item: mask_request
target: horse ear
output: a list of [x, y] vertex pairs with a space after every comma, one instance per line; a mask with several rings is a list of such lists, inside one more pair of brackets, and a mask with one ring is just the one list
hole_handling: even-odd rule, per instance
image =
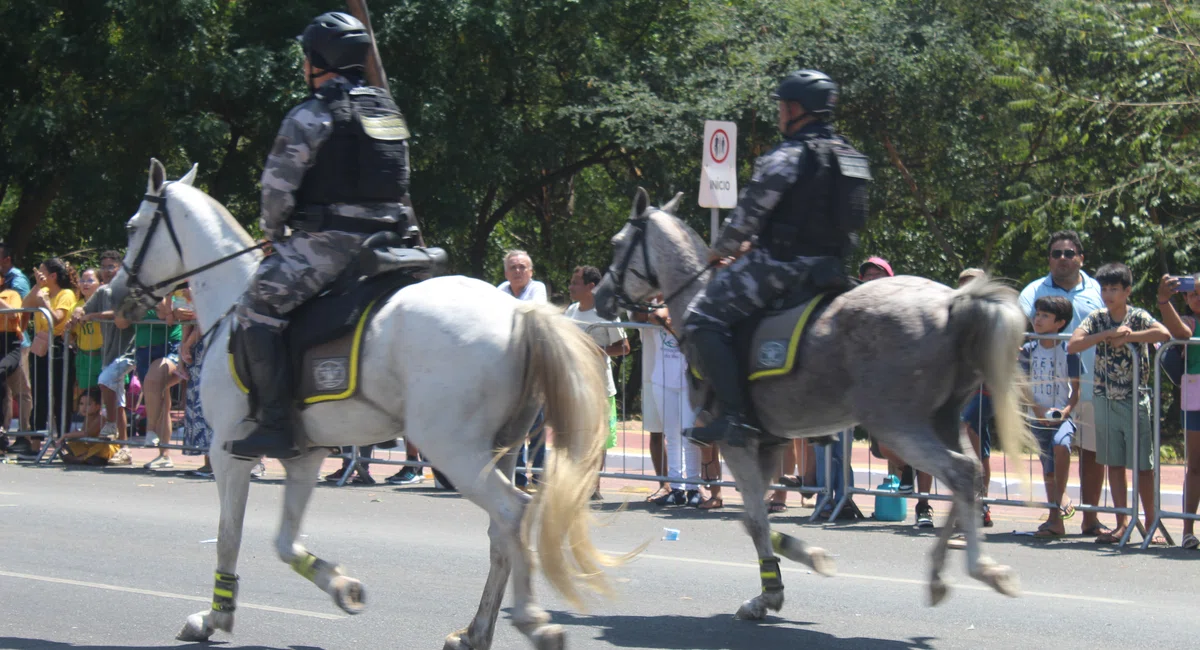
[[643, 187], [638, 187], [637, 191], [634, 198], [631, 214], [631, 218], [634, 219], [641, 217], [646, 212], [649, 207], [649, 197], [647, 192]]
[[668, 214], [675, 215], [684, 193], [679, 191], [667, 204], [663, 206], [662, 210]]
[[165, 170], [162, 164], [156, 159], [152, 157], [150, 165], [147, 189], [146, 193], [150, 195], [159, 195], [165, 182]]
[[185, 176], [181, 178], [178, 182], [191, 186], [194, 186], [194, 182], [197, 175], [198, 169], [198, 163], [194, 163], [193, 166]]

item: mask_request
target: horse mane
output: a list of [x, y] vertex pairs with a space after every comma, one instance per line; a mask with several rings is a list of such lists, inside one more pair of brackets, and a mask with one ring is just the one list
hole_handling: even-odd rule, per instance
[[[202, 205], [210, 210], [219, 221], [223, 222], [238, 239], [239, 244], [247, 248], [254, 245], [254, 240], [242, 226], [222, 204], [202, 190], [191, 185], [181, 184], [174, 184], [174, 191], [178, 192], [187, 187], [185, 194], [193, 192], [202, 198]], [[194, 197], [179, 196], [180, 199], [188, 200]], [[191, 203], [194, 208], [200, 207], [200, 203]]]
[[709, 247], [697, 233], [681, 219], [672, 213], [662, 209], [652, 208], [651, 215], [663, 215], [667, 219], [658, 219], [657, 221], [663, 234], [677, 246], [681, 253], [680, 262], [688, 264], [689, 270], [696, 269], [704, 265], [705, 261], [702, 257]]

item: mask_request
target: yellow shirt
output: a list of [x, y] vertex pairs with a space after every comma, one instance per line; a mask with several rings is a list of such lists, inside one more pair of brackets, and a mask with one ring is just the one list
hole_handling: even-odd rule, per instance
[[[74, 326], [72, 332], [76, 345], [77, 349], [82, 352], [91, 352], [101, 350], [103, 343], [103, 337], [99, 323], [95, 321], [80, 322]], [[81, 297], [74, 307], [77, 309], [82, 309], [87, 300]]]
[[[22, 300], [19, 293], [11, 289], [0, 291], [0, 308], [19, 309], [22, 307]], [[21, 314], [12, 314], [0, 317], [0, 332], [7, 332], [20, 333], [22, 330], [20, 322]]]
[[[59, 337], [63, 336], [67, 322], [70, 318], [76, 303], [76, 295], [69, 289], [60, 289], [58, 293], [50, 297], [49, 301], [51, 313], [62, 311], [63, 318], [54, 323], [54, 336]], [[40, 312], [34, 315], [35, 332], [46, 331], [47, 327], [44, 317]]]

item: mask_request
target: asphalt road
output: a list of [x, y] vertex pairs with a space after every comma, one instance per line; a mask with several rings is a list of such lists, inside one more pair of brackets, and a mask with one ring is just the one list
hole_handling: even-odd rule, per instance
[[[569, 648], [748, 649], [766, 648], [897, 649], [920, 648], [1094, 648], [1112, 645], [1191, 649], [1200, 637], [1197, 616], [1200, 553], [1176, 549], [1119, 552], [1076, 536], [1048, 544], [1010, 533], [1031, 528], [1035, 519], [1000, 518], [988, 534], [988, 550], [996, 559], [1019, 569], [1025, 593], [1019, 600], [1002, 597], [965, 577], [961, 552], [952, 552], [948, 577], [955, 582], [948, 602], [938, 608], [926, 607], [924, 586], [932, 535], [909, 526], [868, 523], [806, 526], [797, 507], [775, 525], [837, 554], [839, 577], [826, 579], [785, 563], [788, 602], [782, 612], [759, 624], [734, 620], [733, 611], [759, 588], [754, 554], [738, 522], [740, 507], [705, 513], [692, 510], [655, 511], [635, 502], [595, 531], [601, 548], [621, 552], [655, 539], [638, 559], [612, 573], [620, 595], [613, 601], [596, 600], [588, 613], [571, 612], [540, 583], [534, 587], [557, 622], [567, 627]], [[201, 647], [172, 640], [188, 614], [207, 608], [214, 564], [217, 509], [215, 483], [169, 473], [0, 465], [0, 648], [100, 649]], [[465, 625], [474, 612], [487, 569], [486, 521], [481, 511], [459, 497], [426, 487], [318, 489], [310, 509], [303, 542], [318, 556], [341, 563], [368, 587], [368, 611], [358, 617], [345, 617], [322, 592], [294, 574], [274, 556], [272, 538], [280, 514], [281, 484], [265, 482], [253, 485], [240, 566], [241, 593], [235, 634], [213, 637], [224, 648], [425, 648], [440, 649], [446, 634]], [[506, 603], [494, 648], [530, 647], [507, 621]], [[681, 530], [679, 541], [661, 541], [664, 526]], [[609, 488], [605, 510], [615, 510], [621, 493]]]

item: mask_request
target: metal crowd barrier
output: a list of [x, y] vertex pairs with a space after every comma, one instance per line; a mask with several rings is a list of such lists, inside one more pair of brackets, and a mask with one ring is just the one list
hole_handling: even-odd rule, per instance
[[[5, 390], [10, 401], [17, 397], [17, 404], [14, 415], [19, 424], [17, 431], [7, 431], [10, 440], [17, 437], [38, 438], [48, 440], [52, 438], [56, 423], [54, 405], [55, 390], [48, 390], [46, 408], [46, 428], [40, 429], [33, 427], [33, 422], [29, 423], [31, 430], [21, 430], [22, 420], [20, 398]], [[49, 309], [44, 308], [8, 308], [0, 309], [0, 315], [42, 314], [50, 326], [48, 333], [48, 352], [54, 349], [55, 338], [52, 324], [53, 316]], [[29, 371], [31, 407], [29, 417], [35, 420], [38, 407], [35, 398], [38, 378], [33, 376], [32, 359], [26, 367]], [[47, 380], [52, 387], [54, 383], [54, 364], [47, 364]], [[46, 455], [50, 445], [42, 444], [35, 462], [41, 462]], [[11, 421], [4, 423], [4, 430], [11, 426]], [[21, 353], [28, 356], [33, 354], [31, 350]], [[28, 334], [29, 328], [25, 328], [26, 335], [33, 336]], [[17, 372], [23, 371], [19, 366]], [[66, 382], [64, 373], [63, 384]]]
[[[626, 429], [625, 424], [634, 421], [626, 398], [625, 378], [631, 371], [621, 367], [614, 378], [619, 394], [617, 454], [608, 455], [609, 461], [621, 458], [620, 468], [607, 467], [599, 475], [606, 478], [712, 487], [736, 488], [736, 482], [715, 479], [689, 476], [671, 478], [646, 469], [649, 436], [643, 425], [640, 430]], [[934, 492], [899, 493], [866, 487], [854, 487], [852, 465], [853, 431], [842, 432], [842, 481], [832, 486], [832, 445], [828, 446], [824, 455], [824, 485], [820, 487], [771, 485], [769, 490], [781, 490], [819, 497], [811, 520], [817, 519], [825, 506], [838, 498], [828, 519], [835, 520], [854, 495], [892, 497], [902, 496], [933, 501], [951, 501], [953, 496], [938, 493], [935, 482]], [[1129, 507], [1084, 504], [1081, 497], [1075, 505], [1076, 511], [1123, 515], [1131, 520], [1118, 546], [1127, 544], [1135, 527], [1143, 536], [1142, 549], [1148, 546], [1155, 530], [1161, 530], [1169, 543], [1174, 543], [1163, 522], [1167, 518], [1200, 520], [1197, 514], [1169, 511], [1161, 503], [1161, 464], [1156, 457], [1153, 470], [1155, 488], [1150, 533], [1144, 529], [1139, 515], [1139, 472], [1132, 471]], [[357, 446], [347, 452], [331, 456], [349, 461], [338, 486], [345, 485], [363, 464], [379, 464], [419, 468], [434, 467], [430, 462], [361, 456]], [[1161, 357], [1171, 345], [1200, 344], [1200, 337], [1187, 340], [1174, 340], [1164, 343], [1156, 353], [1153, 387], [1153, 443], [1155, 450], [1161, 448]], [[984, 504], [1048, 509], [1059, 505], [1032, 500], [1035, 477], [1031, 468], [1029, 499], [985, 497], [979, 500]], [[635, 329], [647, 332], [663, 329], [656, 324], [633, 322], [593, 323], [584, 330], [590, 334], [597, 328]], [[8, 435], [54, 438], [54, 391], [50, 391], [50, 424], [47, 429], [15, 432]], [[1133, 386], [1139, 386], [1141, 378], [1141, 358], [1133, 344], [1126, 344], [1133, 357]], [[1139, 458], [1138, 413], [1135, 400], [1132, 419], [1133, 459]], [[105, 438], [82, 438], [81, 441], [136, 446], [144, 446], [125, 440], [112, 440]], [[159, 444], [157, 448], [205, 452], [206, 448], [191, 447], [180, 444]], [[41, 309], [0, 309], [0, 314], [41, 312], [49, 318], [49, 310]], [[1070, 340], [1068, 335], [1030, 335], [1026, 339]], [[641, 440], [640, 448], [632, 449], [625, 444], [632, 434]], [[165, 321], [136, 321], [135, 326], [165, 326]], [[48, 462], [47, 450], [52, 446], [44, 443], [37, 462]], [[66, 412], [67, 400], [62, 400], [60, 422], [71, 421]], [[1037, 461], [1035, 450], [1024, 459], [1033, 468]], [[1001, 475], [1006, 486], [1009, 482], [1007, 458]], [[66, 385], [68, 373], [62, 372], [64, 396], [73, 388]], [[540, 472], [542, 468], [521, 466], [516, 471]], [[874, 481], [874, 471], [869, 463], [867, 471], [869, 484]], [[720, 459], [716, 457], [718, 477], [723, 477]], [[51, 364], [49, 381], [54, 381], [54, 364]], [[636, 462], [630, 463], [630, 452], [636, 452]], [[642, 354], [640, 347], [629, 355]], [[534, 455], [532, 448], [527, 456], [531, 461]], [[651, 388], [643, 385], [643, 395]], [[982, 421], [975, 430], [982, 431]], [[64, 363], [70, 358], [64, 354]]]
[[[912, 493], [900, 493], [869, 488], [851, 487], [849, 478], [852, 474], [851, 464], [852, 436], [843, 436], [843, 477], [844, 483], [842, 496], [835, 506], [831, 519], [835, 519], [840, 512], [854, 495], [881, 497], [908, 497], [933, 501], [953, 501], [953, 495], [920, 492], [915, 489]], [[1082, 483], [1080, 487], [1081, 497], [1074, 506], [1076, 511], [1123, 515], [1130, 517], [1130, 523], [1118, 544], [1120, 548], [1127, 544], [1135, 527], [1147, 541], [1152, 539], [1152, 534], [1146, 534], [1137, 512], [1139, 507], [1138, 494], [1139, 479], [1136, 469], [1132, 472], [1132, 496], [1129, 507], [1123, 508], [1098, 504], [1092, 505], [1082, 503]], [[990, 505], [1025, 507], [1040, 509], [1048, 509], [1060, 505], [1042, 501], [1032, 501], [1034, 476], [1030, 476], [1029, 499], [981, 497], [978, 502]], [[1141, 363], [1134, 344], [1126, 344], [1133, 357], [1133, 383], [1135, 387], [1140, 385]], [[1135, 401], [1132, 418], [1133, 458], [1138, 459], [1138, 412]], [[1025, 340], [1044, 340], [1067, 341], [1071, 338], [1066, 334], [1051, 335], [1028, 334]], [[1028, 453], [1025, 460], [1032, 465], [1037, 462], [1037, 453]], [[1007, 459], [1002, 474], [1005, 485], [1009, 485]], [[1160, 464], [1156, 460], [1155, 467], [1156, 473]], [[982, 422], [976, 431], [982, 431]], [[1085, 391], [1091, 387], [1080, 387]], [[977, 516], [975, 512], [966, 516]], [[993, 441], [993, 451], [997, 441]], [[868, 477], [872, 476], [868, 467]]]
[[[132, 435], [136, 420], [134, 416], [136, 409], [134, 404], [128, 402], [126, 406], [128, 437], [124, 439], [116, 438], [86, 437], [72, 439], [79, 442], [110, 444], [124, 447], [198, 452], [207, 454], [209, 448], [192, 446], [179, 443], [162, 442], [163, 438], [172, 439], [174, 428], [166, 432], [157, 432], [160, 442], [154, 445], [146, 444], [145, 437]], [[160, 319], [130, 321], [130, 326], [135, 328], [144, 327], [196, 326], [196, 321], [175, 321], [171, 323]], [[53, 461], [61, 452], [61, 445], [57, 445], [54, 453], [46, 458], [44, 453], [46, 446], [43, 446], [43, 455], [38, 459], [38, 463]], [[73, 395], [74, 387], [67, 385], [69, 374], [63, 370], [63, 395], [68, 396]], [[73, 420], [67, 412], [67, 404], [74, 400], [62, 400], [62, 420], [65, 424]], [[164, 351], [171, 345], [169, 340], [163, 344]], [[186, 392], [181, 397], [186, 408]], [[143, 403], [145, 402], [145, 386], [142, 389]], [[136, 346], [128, 353], [136, 355]], [[168, 423], [170, 423], [170, 409], [168, 409]], [[129, 373], [136, 373], [136, 369], [130, 369]], [[70, 357], [64, 357], [64, 361]], [[149, 431], [150, 422], [147, 426]]]
[[[1143, 549], [1148, 548], [1154, 531], [1161, 530], [1168, 544], [1174, 545], [1174, 541], [1165, 526], [1163, 519], [1200, 520], [1200, 515], [1186, 512], [1187, 508], [1186, 498], [1188, 483], [1200, 477], [1193, 477], [1185, 473], [1184, 485], [1180, 511], [1168, 511], [1162, 504], [1162, 480], [1161, 463], [1156, 462], [1154, 468], [1154, 513], [1151, 526], [1151, 533], [1146, 535], [1142, 545]], [[1155, 449], [1160, 449], [1162, 442], [1161, 424], [1162, 420], [1161, 408], [1162, 404], [1162, 357], [1170, 347], [1189, 345], [1200, 345], [1200, 336], [1189, 339], [1173, 339], [1162, 344], [1157, 351], [1154, 358], [1153, 403], [1152, 419], [1153, 427], [1153, 442]], [[1184, 442], [1184, 452], [1185, 464], [1188, 457], [1187, 438], [1185, 433]]]

